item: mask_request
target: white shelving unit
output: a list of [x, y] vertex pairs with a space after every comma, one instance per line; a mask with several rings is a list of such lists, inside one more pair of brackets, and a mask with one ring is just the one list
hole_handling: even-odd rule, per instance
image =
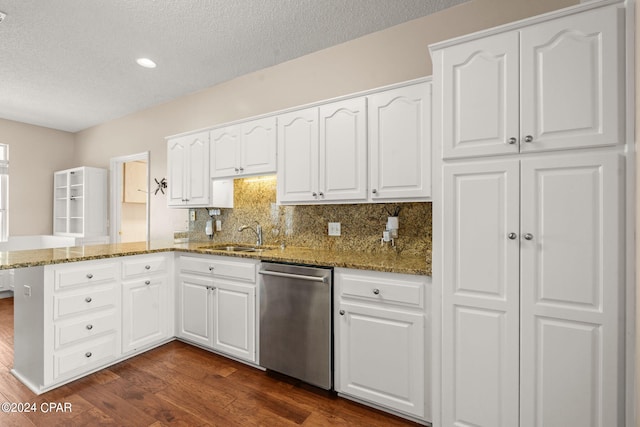
[[108, 235], [107, 224], [107, 171], [103, 169], [87, 167], [81, 167], [55, 172], [54, 177], [54, 188], [53, 231], [54, 235], [80, 237], [103, 236]]

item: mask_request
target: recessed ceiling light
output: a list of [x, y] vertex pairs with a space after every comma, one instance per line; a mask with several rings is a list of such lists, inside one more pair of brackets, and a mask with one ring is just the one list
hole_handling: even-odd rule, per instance
[[156, 67], [156, 63], [150, 59], [146, 58], [139, 58], [135, 61], [141, 66], [147, 68], [154, 68]]

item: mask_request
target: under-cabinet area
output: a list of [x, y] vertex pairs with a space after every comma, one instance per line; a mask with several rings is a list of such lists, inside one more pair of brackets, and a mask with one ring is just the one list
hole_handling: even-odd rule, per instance
[[[260, 348], [268, 348], [270, 341], [260, 343], [260, 258], [246, 258], [175, 251], [117, 256], [102, 259], [20, 268], [16, 269], [14, 302], [15, 322], [14, 375], [37, 394], [46, 392], [176, 339], [263, 370], [260, 364]], [[430, 277], [418, 275], [339, 268], [335, 270], [335, 287], [326, 307], [331, 310], [329, 329], [333, 338], [328, 363], [332, 370], [334, 389], [341, 396], [423, 423], [430, 420], [430, 369], [426, 361], [430, 345], [429, 334]]]

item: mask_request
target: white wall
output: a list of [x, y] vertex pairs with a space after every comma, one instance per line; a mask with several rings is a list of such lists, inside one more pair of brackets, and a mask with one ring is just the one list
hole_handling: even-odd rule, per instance
[[0, 143], [8, 144], [10, 165], [9, 172], [9, 236], [52, 234], [53, 184], [53, 173], [58, 170], [66, 169], [74, 166], [74, 134], [2, 119], [0, 119]]

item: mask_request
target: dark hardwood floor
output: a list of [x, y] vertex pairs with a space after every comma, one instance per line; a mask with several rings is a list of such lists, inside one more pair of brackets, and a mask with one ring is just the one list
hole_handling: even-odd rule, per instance
[[[13, 298], [0, 299], [0, 403], [26, 403], [37, 408], [35, 412], [10, 413], [0, 412], [0, 426], [86, 426], [105, 425], [158, 427], [168, 425], [191, 426], [245, 426], [249, 425], [280, 426], [294, 425], [315, 426], [337, 425], [350, 426], [408, 426], [416, 424], [358, 404], [288, 378], [275, 376], [183, 343], [175, 341], [39, 396], [35, 395], [9, 373], [13, 363]], [[43, 412], [45, 407], [62, 412]], [[63, 412], [66, 404], [72, 410]]]

